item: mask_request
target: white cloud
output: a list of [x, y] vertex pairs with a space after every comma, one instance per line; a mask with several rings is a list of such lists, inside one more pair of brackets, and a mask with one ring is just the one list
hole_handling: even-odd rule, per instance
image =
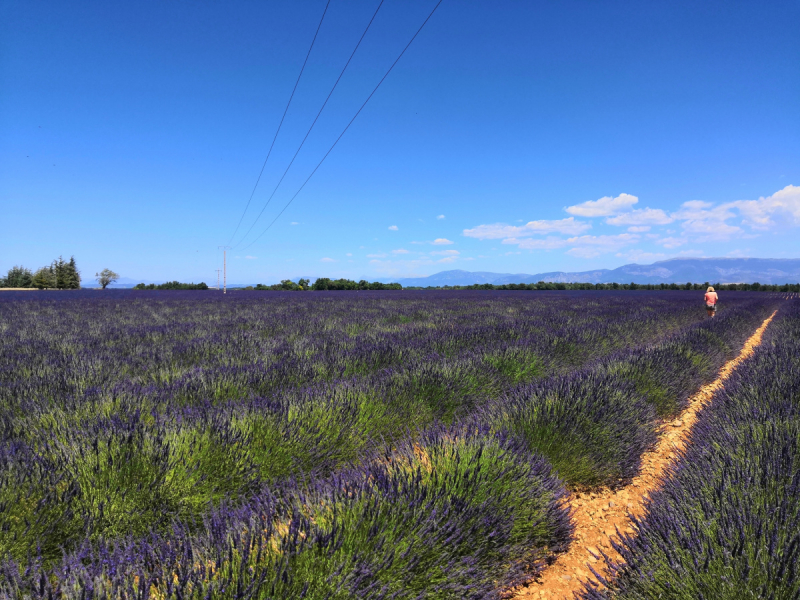
[[659, 209], [644, 208], [635, 210], [613, 217], [606, 219], [607, 224], [619, 226], [667, 225], [675, 220], [664, 211]]
[[459, 257], [454, 256], [450, 256], [438, 260], [437, 263], [451, 263], [455, 261]]
[[409, 252], [408, 250], [402, 248], [398, 249], [392, 250], [392, 254], [408, 254]]
[[602, 253], [599, 249], [595, 248], [585, 247], [576, 247], [567, 251], [566, 254], [580, 258], [594, 258], [601, 255]]
[[757, 200], [746, 200], [731, 202], [721, 206], [726, 207], [736, 207], [743, 217], [743, 222], [754, 229], [765, 230], [775, 225], [774, 216], [782, 214], [791, 215], [794, 224], [800, 224], [800, 186], [789, 185], [768, 197], [761, 197]]
[[564, 210], [570, 214], [583, 217], [598, 217], [611, 216], [627, 210], [638, 202], [638, 197], [623, 193], [616, 197], [606, 196], [594, 201], [587, 201], [580, 204], [568, 207]]
[[651, 227], [649, 226], [632, 226], [627, 228], [627, 231], [634, 233], [641, 233], [650, 231]]
[[387, 256], [385, 253], [376, 253], [372, 254], [366, 254], [367, 258], [383, 258]]
[[687, 243], [688, 240], [685, 238], [671, 237], [660, 238], [656, 243], [664, 247], [669, 249], [676, 248]]
[[434, 255], [438, 255], [455, 256], [460, 254], [459, 250], [450, 249], [449, 250], [445, 250], [432, 252], [429, 254]]
[[336, 262], [335, 259], [329, 258], [331, 257], [325, 257], [321, 259], [321, 262], [330, 263]]
[[394, 225], [392, 225], [388, 227], [389, 230], [394, 231], [398, 231], [398, 226]]
[[698, 220], [684, 223], [683, 227], [686, 232], [698, 234], [705, 234], [701, 241], [716, 240], [727, 240], [734, 234], [742, 232], [740, 227], [721, 222], [716, 222], [708, 220]]
[[248, 255], [247, 255], [243, 258], [250, 260], [258, 259], [257, 258], [256, 256]]
[[639, 235], [628, 233], [623, 234], [594, 236], [588, 235], [565, 238], [550, 237], [543, 239], [525, 239], [521, 240], [514, 238], [505, 239], [502, 243], [517, 245], [520, 249], [537, 250], [549, 250], [572, 247], [567, 253], [571, 255], [586, 258], [592, 257], [607, 253], [616, 251], [625, 246], [635, 243], [641, 239]]
[[655, 253], [643, 251], [639, 249], [633, 249], [625, 253], [617, 253], [616, 256], [624, 258], [633, 262], [653, 262], [667, 257], [667, 255], [663, 253]]
[[352, 253], [347, 253], [346, 255], [347, 257], [351, 257], [352, 255]]
[[298, 225], [301, 223], [297, 222], [291, 222], [290, 225]]
[[515, 238], [509, 238], [502, 241], [503, 244], [516, 244], [521, 249], [539, 249], [550, 250], [564, 247], [568, 243], [564, 238], [549, 237], [544, 239], [527, 239], [519, 240]]
[[589, 223], [577, 221], [572, 217], [556, 220], [543, 220], [531, 221], [522, 226], [513, 226], [501, 223], [485, 225], [480, 225], [472, 229], [466, 229], [462, 232], [465, 236], [483, 240], [488, 239], [498, 239], [514, 237], [525, 237], [538, 234], [557, 233], [568, 235], [576, 235], [592, 228]]
[[[712, 203], [699, 200], [693, 200], [682, 203], [680, 210], [672, 215], [674, 218], [682, 220], [687, 219], [699, 219], [708, 218], [709, 213], [709, 209], [713, 207]], [[729, 213], [727, 218], [733, 217], [733, 214]]]
[[445, 238], [436, 238], [432, 243], [432, 244], [437, 245], [450, 245], [455, 243]]
[[711, 203], [697, 200], [683, 203], [680, 209], [671, 215], [675, 219], [682, 221], [682, 227], [687, 233], [704, 235], [701, 241], [727, 239], [732, 235], [742, 231], [740, 227], [727, 224], [726, 221], [737, 216], [732, 212], [730, 203], [714, 207]]
[[442, 219], [445, 219], [445, 215], [441, 214], [442, 215], [439, 215], [435, 218], [440, 220]]
[[725, 239], [734, 234], [742, 231], [740, 227], [733, 225], [729, 225], [726, 221], [735, 217], [729, 206], [722, 205], [714, 207], [709, 203], [698, 201], [691, 201], [683, 204], [681, 209], [672, 215], [682, 221], [682, 227], [685, 232], [696, 234], [704, 234], [707, 239]]
[[614, 235], [584, 236], [569, 238], [566, 243], [574, 247], [566, 253], [577, 257], [592, 258], [607, 253], [616, 251], [623, 247], [637, 242], [640, 238], [639, 235], [628, 233]]

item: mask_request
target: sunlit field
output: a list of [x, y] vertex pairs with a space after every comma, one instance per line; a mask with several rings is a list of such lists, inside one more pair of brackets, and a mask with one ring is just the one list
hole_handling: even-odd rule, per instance
[[[765, 343], [723, 396], [725, 411], [712, 413], [698, 426], [692, 459], [658, 500], [638, 542], [627, 546], [630, 568], [618, 593], [627, 598], [655, 597], [646, 575], [676, 561], [688, 569], [693, 560], [708, 560], [715, 577], [732, 577], [750, 564], [728, 556], [722, 537], [739, 535], [747, 552], [792, 548], [764, 577], [794, 577], [800, 531], [773, 533], [781, 523], [798, 523], [798, 503], [782, 504], [780, 517], [768, 512], [772, 496], [798, 497], [798, 330], [800, 313], [776, 294], [728, 293], [715, 319], [708, 319], [697, 292], [251, 292], [109, 291], [3, 293], [0, 303], [0, 592], [9, 598], [492, 598], [533, 577], [573, 541], [573, 528], [564, 499], [568, 492], [622, 486], [639, 472], [642, 453], [654, 445], [659, 425], [679, 413], [692, 393], [709, 381], [771, 312], [781, 308]], [[697, 527], [694, 515], [707, 513], [715, 494], [725, 498], [726, 514], [707, 517], [719, 526], [690, 535], [702, 548], [674, 556], [664, 546]], [[730, 480], [764, 479], [763, 490], [749, 495]], [[695, 587], [708, 597], [711, 584], [699, 580]], [[751, 532], [762, 523], [773, 524], [756, 536]], [[678, 524], [673, 536], [662, 520]], [[751, 451], [757, 460], [741, 463]]]

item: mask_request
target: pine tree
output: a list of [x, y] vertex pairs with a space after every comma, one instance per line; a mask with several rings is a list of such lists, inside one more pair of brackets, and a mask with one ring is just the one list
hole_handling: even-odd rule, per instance
[[66, 285], [66, 275], [65, 270], [66, 264], [61, 255], [57, 260], [54, 260], [51, 266], [51, 269], [54, 273], [54, 287], [58, 289], [65, 289]]
[[65, 281], [65, 289], [80, 289], [81, 279], [80, 274], [75, 261], [74, 256], [71, 256], [69, 262], [64, 265]]

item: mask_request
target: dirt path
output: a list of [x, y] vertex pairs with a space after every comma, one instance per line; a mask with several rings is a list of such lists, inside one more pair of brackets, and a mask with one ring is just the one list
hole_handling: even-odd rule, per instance
[[661, 426], [659, 442], [654, 450], [643, 454], [641, 472], [629, 485], [615, 492], [605, 489], [589, 494], [574, 494], [568, 499], [573, 509], [576, 526], [575, 539], [569, 550], [544, 571], [540, 579], [517, 592], [515, 598], [524, 599], [548, 598], [553, 599], [573, 598], [573, 593], [582, 589], [582, 581], [593, 578], [588, 565], [605, 576], [607, 570], [604, 560], [594, 558], [591, 553], [601, 549], [615, 561], [621, 560], [608, 541], [616, 535], [616, 529], [629, 534], [634, 532], [630, 525], [630, 515], [641, 516], [645, 502], [651, 493], [660, 487], [665, 470], [675, 457], [675, 453], [684, 447], [699, 412], [741, 362], [751, 355], [760, 342], [764, 331], [775, 315], [774, 311], [746, 342], [740, 354], [722, 367], [716, 380], [704, 386], [690, 398], [688, 407], [676, 419]]

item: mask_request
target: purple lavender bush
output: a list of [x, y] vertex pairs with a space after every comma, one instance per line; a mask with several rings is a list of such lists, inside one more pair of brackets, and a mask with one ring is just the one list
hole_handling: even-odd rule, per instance
[[589, 488], [601, 485], [615, 487], [625, 483], [638, 473], [643, 452], [655, 444], [657, 419], [674, 415], [685, 406], [691, 393], [704, 383], [712, 379], [719, 368], [740, 349], [746, 339], [770, 312], [770, 302], [754, 302], [729, 309], [716, 319], [691, 326], [679, 334], [648, 347], [634, 349], [601, 358], [584, 370], [518, 387], [493, 404], [477, 418], [494, 424], [496, 429], [508, 429], [526, 441], [532, 450], [545, 456], [571, 488]]
[[588, 585], [583, 598], [698, 598], [702, 599], [753, 598], [787, 599], [800, 597], [800, 424], [800, 303], [795, 301], [784, 307], [768, 329], [763, 343], [749, 359], [744, 361], [704, 411], [694, 429], [687, 450], [661, 491], [654, 494], [643, 518], [635, 522], [636, 536], [623, 536], [616, 546], [624, 561], [604, 583], [609, 587], [604, 591]]
[[[740, 334], [755, 324], [770, 301], [765, 295], [739, 294], [724, 306], [714, 324], [696, 326], [703, 313], [694, 295], [679, 293], [406, 293], [221, 295], [177, 292], [136, 293], [107, 291], [0, 297], [0, 580], [0, 590], [12, 597], [488, 597], [536, 570], [569, 540], [568, 520], [559, 500], [564, 490], [543, 459], [549, 460], [570, 483], [615, 481], [635, 471], [641, 451], [650, 443], [657, 406], [628, 368], [629, 358], [695, 335], [680, 351], [655, 360], [662, 378], [691, 353], [719, 346], [716, 339], [691, 332], [708, 329], [732, 351]], [[567, 464], [581, 466], [571, 479]]]
[[8, 560], [0, 569], [0, 593], [8, 597], [43, 598], [442, 598], [499, 598], [502, 589], [525, 580], [542, 568], [551, 553], [565, 549], [572, 531], [562, 485], [545, 461], [531, 454], [515, 440], [483, 429], [437, 427], [364, 467], [346, 471], [301, 489], [264, 490], [245, 505], [233, 508], [224, 504], [210, 512], [198, 530], [176, 523], [168, 535], [155, 533], [142, 538], [94, 544], [87, 541], [53, 569], [36, 560], [24, 567]]

